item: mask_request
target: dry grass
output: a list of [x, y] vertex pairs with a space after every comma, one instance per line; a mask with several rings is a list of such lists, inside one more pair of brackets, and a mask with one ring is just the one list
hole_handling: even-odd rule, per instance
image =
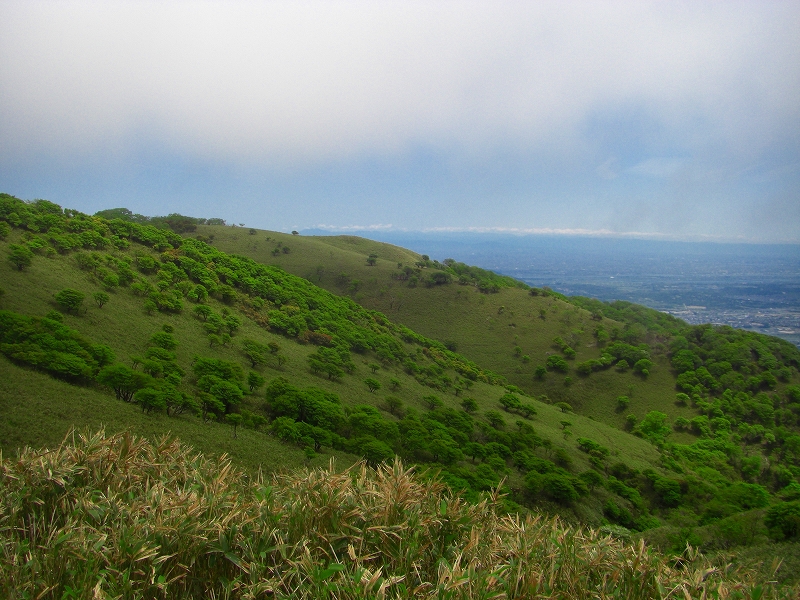
[[0, 470], [0, 587], [7, 598], [542, 598], [731, 598], [792, 597], [793, 592], [755, 584], [747, 575], [712, 566], [692, 552], [678, 564], [640, 544], [628, 544], [592, 530], [571, 527], [558, 520], [504, 515], [495, 510], [496, 497], [472, 505], [449, 493], [440, 482], [418, 476], [398, 462], [373, 470], [361, 465], [341, 473], [332, 468], [264, 478], [248, 478], [226, 459], [210, 460], [171, 438], [152, 443], [127, 433], [112, 436], [72, 434], [53, 450], [24, 450], [17, 459], [2, 459]]

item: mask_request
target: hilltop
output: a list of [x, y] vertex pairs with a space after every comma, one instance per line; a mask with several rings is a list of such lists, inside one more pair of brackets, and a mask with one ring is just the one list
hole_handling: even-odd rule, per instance
[[397, 455], [435, 472], [462, 497], [474, 502], [500, 484], [503, 510], [544, 512], [611, 531], [624, 540], [640, 534], [666, 550], [680, 552], [688, 541], [710, 553], [737, 548], [739, 559], [754, 563], [773, 554], [776, 541], [786, 540], [780, 579], [793, 578], [799, 492], [800, 355], [794, 347], [777, 339], [727, 328], [693, 326], [635, 305], [566, 297], [445, 258], [439, 261], [394, 246], [348, 236], [308, 237], [198, 222], [186, 217], [155, 221], [124, 213], [92, 217], [43, 201], [26, 203], [5, 194], [0, 199], [1, 288], [0, 307], [0, 408], [6, 417], [0, 425], [0, 444], [7, 455], [26, 445], [54, 447], [73, 426], [132, 431], [152, 437], [169, 431], [213, 456], [225, 452], [251, 473], [324, 465], [335, 456], [344, 467], [362, 458], [374, 466]]

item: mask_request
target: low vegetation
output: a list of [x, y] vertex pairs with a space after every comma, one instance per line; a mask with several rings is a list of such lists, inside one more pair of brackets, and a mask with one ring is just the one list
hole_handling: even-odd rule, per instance
[[711, 565], [692, 551], [676, 561], [649, 551], [642, 543], [628, 543], [598, 531], [570, 526], [554, 518], [506, 516], [492, 496], [474, 504], [465, 502], [434, 477], [421, 477], [397, 461], [373, 470], [361, 464], [341, 473], [331, 468], [269, 478], [248, 478], [224, 458], [211, 460], [170, 438], [151, 443], [127, 434], [72, 434], [57, 448], [23, 451], [17, 459], [0, 462], [0, 586], [9, 597], [66, 598], [349, 598], [628, 598], [633, 599], [711, 597], [744, 599], [790, 597], [791, 591], [756, 583], [748, 573]]

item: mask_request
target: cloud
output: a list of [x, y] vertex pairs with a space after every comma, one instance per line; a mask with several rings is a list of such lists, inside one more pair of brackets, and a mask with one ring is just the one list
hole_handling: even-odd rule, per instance
[[319, 224], [312, 228], [329, 231], [343, 232], [352, 231], [383, 231], [392, 230], [393, 228], [391, 224], [373, 224], [364, 226], [360, 225], [346, 225], [340, 226], [323, 224]]
[[597, 4], [453, 2], [326, 3], [182, 2], [74, 3], [11, 2], [2, 4], [2, 43], [3, 133], [24, 147], [49, 145], [87, 152], [101, 145], [131, 145], [143, 135], [156, 137], [181, 150], [228, 160], [271, 160], [290, 164], [402, 152], [419, 143], [443, 148], [453, 144], [472, 154], [502, 143], [572, 152], [579, 141], [579, 126], [591, 111], [622, 103], [647, 103], [670, 128], [690, 120], [705, 122], [700, 133], [735, 145], [741, 152], [781, 134], [782, 123], [798, 113], [800, 48], [795, 39], [798, 12], [792, 4], [757, 5], [632, 3]]
[[0, 179], [4, 191], [71, 204], [150, 203], [153, 214], [168, 204], [216, 214], [221, 198], [247, 222], [280, 218], [282, 225], [339, 219], [422, 227], [429, 223], [591, 230], [663, 231], [677, 224], [690, 234], [752, 235], [755, 222], [743, 216], [757, 211], [765, 192], [789, 206], [781, 231], [800, 240], [800, 181], [795, 167], [800, 150], [800, 49], [800, 4], [789, 2], [612, 2], [600, 3], [452, 1], [323, 2], [48, 2], [11, 0], [0, 3]]

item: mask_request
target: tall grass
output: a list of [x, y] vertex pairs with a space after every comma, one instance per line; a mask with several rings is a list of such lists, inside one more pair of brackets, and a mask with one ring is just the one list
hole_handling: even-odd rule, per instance
[[593, 530], [571, 527], [556, 519], [502, 515], [495, 496], [473, 505], [449, 493], [438, 480], [418, 476], [399, 462], [373, 470], [361, 465], [340, 473], [332, 467], [287, 475], [248, 478], [225, 458], [209, 459], [171, 438], [152, 443], [127, 433], [110, 436], [71, 433], [57, 449], [24, 450], [17, 458], [0, 461], [0, 588], [8, 598], [476, 598], [731, 598], [792, 597], [792, 592], [754, 583], [746, 574], [712, 566], [692, 552], [677, 562], [649, 550], [643, 543], [628, 544]]

